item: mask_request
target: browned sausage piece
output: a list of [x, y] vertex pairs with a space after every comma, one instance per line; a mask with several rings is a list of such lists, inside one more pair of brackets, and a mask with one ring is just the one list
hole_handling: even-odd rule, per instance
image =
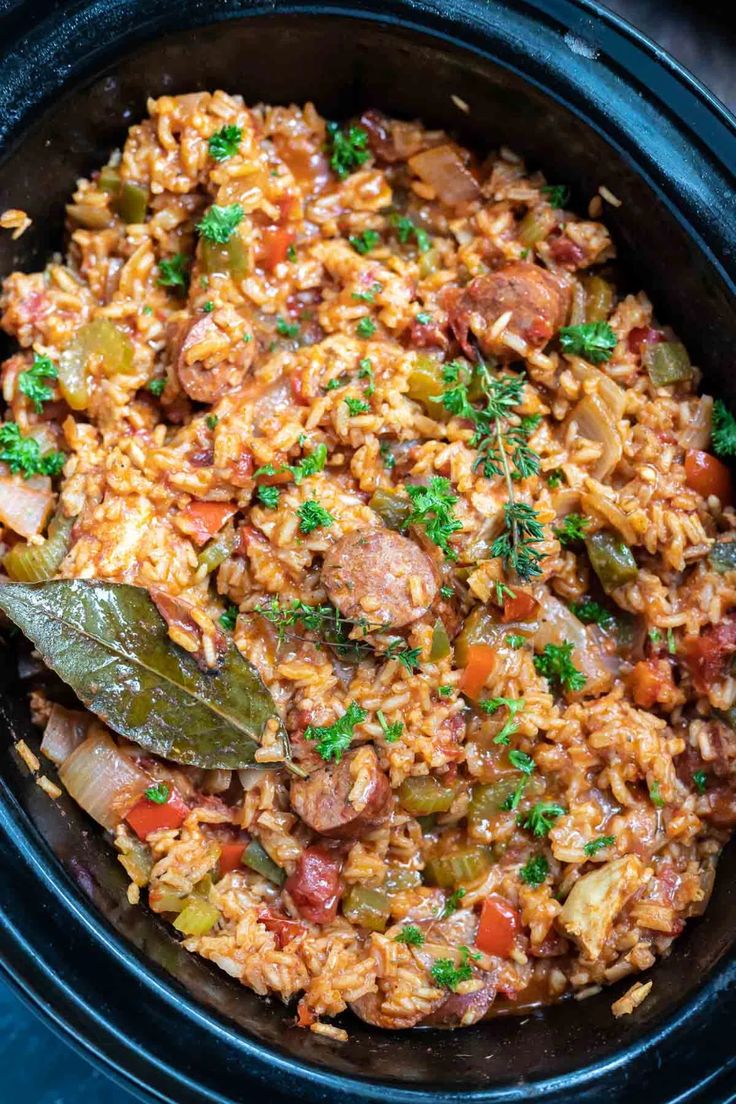
[[[253, 360], [256, 344], [243, 317], [231, 307], [227, 306], [213, 312], [178, 324], [173, 336], [173, 352], [174, 366], [180, 385], [189, 397], [199, 402], [212, 403], [241, 384]], [[252, 340], [246, 342], [244, 338], [246, 331]]]
[[305, 779], [292, 781], [290, 795], [291, 807], [303, 822], [319, 834], [334, 838], [355, 838], [377, 826], [383, 818], [392, 788], [380, 767], [374, 750], [367, 745], [347, 754], [339, 763], [324, 766]]
[[322, 569], [322, 579], [330, 599], [347, 619], [355, 621], [366, 619], [373, 625], [400, 627], [412, 623], [426, 613], [439, 590], [435, 568], [429, 559], [413, 541], [389, 529], [370, 528], [355, 531], [339, 539], [326, 555]]
[[445, 1001], [444, 993], [425, 983], [421, 995], [413, 999], [405, 994], [394, 992], [400, 987], [396, 983], [387, 981], [385, 989], [369, 993], [350, 1003], [351, 1010], [364, 1022], [383, 1029], [398, 1030], [411, 1028], [422, 1022], [427, 1022], [426, 1018]]
[[559, 279], [537, 265], [524, 262], [514, 262], [491, 274], [478, 276], [463, 289], [449, 289], [444, 296], [452, 330], [467, 356], [474, 357], [474, 348], [469, 336], [474, 335], [482, 352], [506, 360], [518, 359], [520, 354], [492, 333], [494, 325], [509, 310], [512, 314], [505, 328], [508, 333], [522, 339], [532, 349], [542, 349], [565, 322], [569, 303], [569, 290]]
[[438, 1008], [423, 1019], [422, 1024], [429, 1026], [444, 1026], [449, 1027], [468, 1026], [476, 1023], [486, 1015], [496, 997], [497, 989], [495, 979], [485, 980], [489, 975], [481, 975], [476, 979], [482, 982], [481, 987], [468, 994], [451, 993]]

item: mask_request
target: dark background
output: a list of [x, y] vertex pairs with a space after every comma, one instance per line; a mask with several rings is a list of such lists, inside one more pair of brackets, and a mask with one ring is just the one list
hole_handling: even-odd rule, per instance
[[[59, 1040], [0, 982], [0, 1104], [133, 1104], [138, 1098], [115, 1084]], [[699, 0], [695, 3], [678, 0], [609, 0], [607, 6], [622, 15], [676, 57], [708, 86], [732, 111], [736, 112], [736, 23], [733, 19], [733, 0], [722, 2]], [[0, 15], [22, 5], [17, 0], [0, 0]]]

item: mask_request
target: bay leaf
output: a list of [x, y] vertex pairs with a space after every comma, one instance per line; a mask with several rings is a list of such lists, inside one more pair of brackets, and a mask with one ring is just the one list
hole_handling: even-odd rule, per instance
[[[155, 754], [181, 764], [209, 768], [236, 769], [254, 765], [254, 756], [269, 720], [277, 717], [273, 699], [255, 669], [230, 642], [219, 669], [205, 672], [188, 653], [170, 641], [165, 625], [146, 589], [130, 585], [90, 580], [57, 580], [31, 584], [7, 583], [0, 585], [0, 607], [35, 646], [45, 662], [76, 692], [77, 696], [113, 730]], [[279, 722], [284, 749], [289, 745]]]

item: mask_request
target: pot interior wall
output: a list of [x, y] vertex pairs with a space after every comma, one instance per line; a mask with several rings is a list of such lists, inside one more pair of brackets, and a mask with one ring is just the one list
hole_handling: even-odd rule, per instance
[[[119, 58], [96, 58], [79, 65], [86, 79], [38, 112], [0, 166], [2, 205], [25, 208], [33, 217], [33, 229], [14, 243], [6, 233], [0, 241], [0, 272], [33, 268], [62, 245], [63, 206], [78, 178], [101, 164], [132, 122], [144, 116], [147, 96], [219, 87], [244, 96], [246, 102], [314, 102], [327, 116], [340, 118], [370, 106], [448, 128], [481, 154], [504, 143], [523, 154], [552, 181], [568, 183], [580, 210], [603, 182], [624, 202], [605, 214], [620, 247], [622, 270], [633, 291], [643, 286], [660, 306], [661, 321], [672, 323], [721, 384], [735, 327], [729, 293], [668, 206], [606, 140], [564, 106], [500, 64], [420, 36], [333, 16], [330, 20], [275, 16], [256, 20], [234, 20], [144, 43]], [[508, 1018], [457, 1033], [428, 1032], [382, 1035], [350, 1020], [351, 1045], [341, 1047], [292, 1028], [293, 1013], [275, 1002], [262, 1000], [182, 951], [166, 929], [144, 909], [127, 906], [123, 873], [101, 835], [66, 798], [54, 805], [27, 779], [16, 757], [4, 748], [5, 801], [17, 800], [69, 877], [98, 907], [111, 925], [155, 964], [153, 970], [278, 1052], [340, 1072], [418, 1086], [470, 1089], [558, 1075], [612, 1056], [677, 1008], [731, 944], [730, 917], [736, 904], [733, 853], [726, 855], [707, 917], [690, 925], [671, 958], [656, 967], [654, 992], [636, 1016], [614, 1021], [609, 1007], [621, 986], [580, 1003], [570, 1002], [526, 1019]], [[28, 726], [18, 687], [10, 681], [4, 695], [21, 734]], [[85, 943], [75, 931], [70, 938], [68, 976], [72, 984]], [[110, 1007], [135, 1038], [135, 1013], [112, 995]], [[231, 1076], [243, 1076], [242, 1058], [232, 1053], [227, 1056]], [[204, 1033], [199, 1045], [217, 1061], [217, 1046]], [[459, 96], [471, 107], [468, 115], [459, 110], [451, 96]], [[167, 1048], [166, 1030], [159, 1040], [148, 1040], [146, 1046]]]

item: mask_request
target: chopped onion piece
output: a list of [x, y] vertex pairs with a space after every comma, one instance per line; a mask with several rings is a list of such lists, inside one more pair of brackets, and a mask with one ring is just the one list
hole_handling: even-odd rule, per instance
[[707, 450], [710, 444], [712, 424], [713, 398], [709, 396], [702, 396], [689, 405], [687, 423], [684, 428], [677, 433], [678, 442], [684, 449]]
[[26, 479], [19, 475], [6, 474], [5, 465], [0, 465], [0, 523], [8, 527], [21, 537], [27, 538], [40, 534], [52, 508], [53, 497], [50, 478], [46, 476], [36, 476]]
[[603, 447], [601, 454], [592, 471], [593, 478], [601, 480], [611, 473], [621, 459], [622, 453], [622, 446], [616, 423], [609, 407], [598, 394], [587, 394], [577, 404], [569, 416], [568, 424], [575, 423], [578, 435], [592, 441], [601, 443]]
[[455, 148], [449, 144], [443, 144], [423, 151], [410, 158], [408, 164], [420, 179], [432, 187], [441, 201], [449, 205], [455, 205], [475, 199], [480, 195], [479, 185]]
[[56, 765], [61, 766], [76, 748], [86, 739], [92, 720], [90, 714], [78, 710], [72, 711], [54, 703], [45, 729], [40, 749], [43, 755]]
[[600, 647], [594, 642], [586, 626], [559, 600], [551, 594], [538, 594], [541, 603], [540, 624], [534, 636], [535, 651], [541, 651], [549, 644], [560, 645], [568, 642], [573, 644], [573, 663], [586, 677], [585, 693], [599, 693], [611, 684], [611, 673], [604, 661]]
[[94, 819], [104, 827], [112, 831], [152, 782], [152, 777], [137, 767], [128, 756], [122, 753], [105, 730], [93, 723], [88, 738], [76, 748], [60, 768], [59, 775], [71, 797]]

